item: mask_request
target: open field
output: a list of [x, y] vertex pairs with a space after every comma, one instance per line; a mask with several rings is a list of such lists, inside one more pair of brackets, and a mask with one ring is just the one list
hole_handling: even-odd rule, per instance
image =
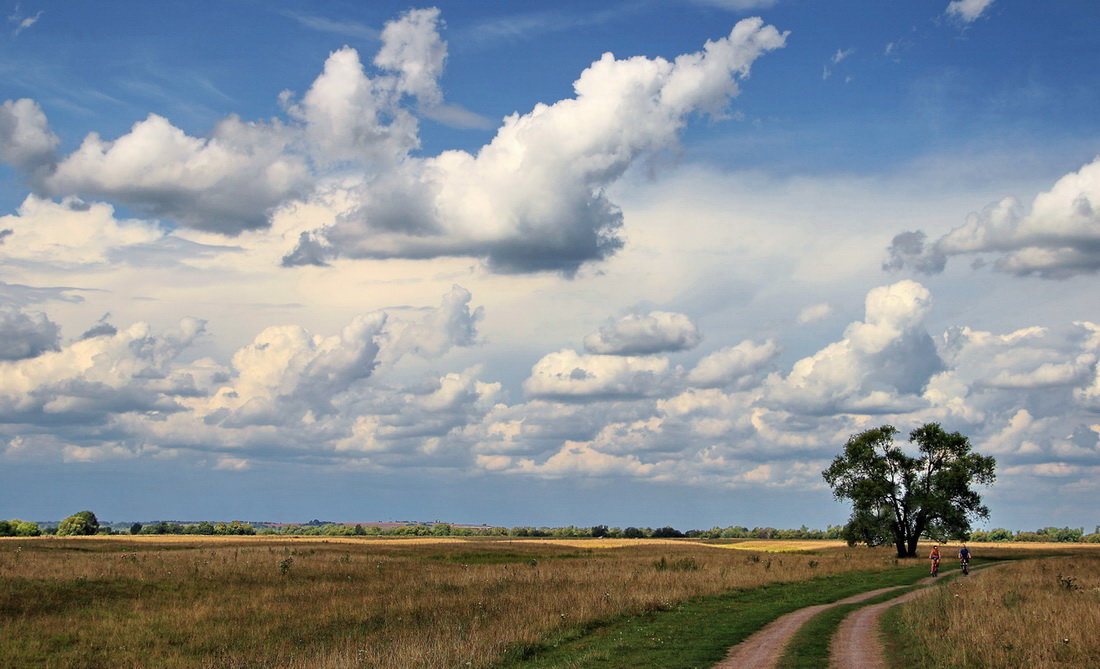
[[55, 666], [141, 666], [154, 656], [164, 666], [488, 666], [516, 648], [534, 645], [551, 634], [629, 615], [664, 610], [687, 598], [779, 582], [792, 582], [855, 571], [895, 569], [895, 560], [885, 551], [826, 548], [818, 554], [768, 554], [723, 550], [691, 541], [633, 540], [621, 546], [609, 541], [381, 539], [250, 537], [92, 537], [20, 539], [0, 541], [0, 665], [36, 665], [48, 659]]
[[921, 666], [998, 667], [1098, 667], [1100, 661], [1100, 551], [1083, 549], [1070, 556], [1023, 561], [1001, 567], [975, 579], [959, 578], [912, 603], [901, 606], [887, 615], [886, 627], [899, 642], [894, 654], [897, 667]]
[[[397, 667], [490, 666], [502, 663], [562, 666], [557, 657], [606, 657], [630, 650], [634, 662], [644, 662], [651, 652], [677, 657], [689, 637], [721, 611], [737, 610], [725, 629], [697, 642], [719, 647], [802, 602], [915, 580], [922, 575], [924, 562], [896, 561], [890, 549], [849, 548], [834, 542], [467, 538], [235, 537], [124, 536], [0, 540], [0, 666], [147, 666], [153, 657], [159, 666]], [[1031, 554], [1034, 544], [1019, 547], [976, 546], [979, 557]], [[557, 653], [577, 641], [578, 654]], [[789, 552], [813, 546], [813, 552]]]

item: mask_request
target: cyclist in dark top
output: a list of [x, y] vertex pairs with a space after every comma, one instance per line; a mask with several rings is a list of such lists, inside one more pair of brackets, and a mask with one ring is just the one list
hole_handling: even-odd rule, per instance
[[969, 550], [964, 543], [958, 552], [958, 556], [963, 574], [968, 574], [969, 563], [972, 555], [970, 550]]

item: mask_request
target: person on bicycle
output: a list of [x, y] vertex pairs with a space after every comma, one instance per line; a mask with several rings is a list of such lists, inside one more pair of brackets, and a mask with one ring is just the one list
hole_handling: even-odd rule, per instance
[[939, 564], [941, 557], [940, 551], [938, 545], [934, 545], [930, 552], [929, 557], [931, 563], [930, 568], [930, 572], [931, 576], [938, 576]]
[[958, 556], [961, 568], [964, 574], [967, 574], [970, 560], [972, 555], [970, 550], [969, 550], [964, 543], [958, 551]]

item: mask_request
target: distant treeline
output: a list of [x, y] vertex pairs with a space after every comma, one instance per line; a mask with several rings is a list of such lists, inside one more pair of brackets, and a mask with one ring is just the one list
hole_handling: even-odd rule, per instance
[[1100, 526], [1097, 526], [1096, 531], [1085, 535], [1083, 528], [1057, 527], [1047, 527], [1034, 531], [1018, 531], [1014, 532], [1003, 528], [997, 528], [990, 530], [977, 530], [972, 532], [970, 540], [976, 542], [1048, 542], [1071, 543], [1081, 542], [1088, 543], [1100, 543]]
[[260, 529], [259, 534], [317, 535], [342, 536], [494, 536], [578, 538], [741, 538], [774, 539], [820, 539], [839, 538], [842, 526], [831, 527], [826, 531], [803, 528], [792, 530], [784, 530], [773, 528], [750, 528], [739, 526], [723, 528], [716, 527], [709, 530], [690, 530], [683, 532], [669, 526], [656, 528], [628, 526], [624, 528], [601, 525], [590, 527], [567, 526], [563, 527], [541, 527], [521, 526], [517, 527], [455, 526], [444, 523], [430, 524], [415, 524], [393, 527], [381, 527], [356, 525], [328, 524], [317, 526], [290, 526]]
[[[133, 523], [126, 532], [106, 525], [88, 526], [82, 531], [66, 531], [64, 521], [60, 527], [42, 526], [26, 520], [0, 521], [0, 536], [37, 536], [41, 534], [74, 534], [207, 535], [354, 536], [449, 536], [466, 537], [489, 536], [579, 538], [678, 538], [731, 539], [842, 540], [843, 526], [830, 526], [823, 530], [802, 527], [797, 529], [733, 526], [681, 532], [673, 527], [611, 527], [604, 525], [588, 527], [529, 527], [457, 526], [445, 523], [417, 524], [381, 527], [332, 523], [257, 527], [245, 521], [181, 523], [163, 521], [149, 524]], [[1002, 528], [973, 531], [969, 540], [977, 542], [1021, 542], [1100, 543], [1100, 525], [1095, 533], [1085, 534], [1082, 528], [1048, 527], [1033, 531], [1013, 531]]]

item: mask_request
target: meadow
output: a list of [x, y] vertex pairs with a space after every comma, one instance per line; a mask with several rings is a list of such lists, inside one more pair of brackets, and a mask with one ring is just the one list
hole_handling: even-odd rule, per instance
[[1100, 667], [1100, 551], [1083, 549], [1067, 551], [1062, 544], [1063, 556], [1005, 564], [976, 578], [957, 578], [914, 602], [900, 606], [887, 615], [884, 626], [896, 640], [894, 652], [895, 667], [940, 666], [985, 668], [1006, 667]]
[[[876, 587], [911, 584], [925, 573], [924, 561], [897, 561], [891, 549], [849, 548], [838, 542], [642, 539], [566, 539], [444, 538], [110, 536], [106, 537], [0, 539], [0, 666], [113, 667], [433, 667], [554, 666], [607, 666], [706, 666], [725, 649], [781, 613]], [[1056, 588], [1048, 595], [1092, 605], [1095, 616], [1100, 558], [1067, 558], [1080, 588]], [[1008, 609], [1007, 596], [1023, 610], [1039, 600], [1038, 593], [1016, 584], [1020, 599], [991, 590], [989, 602], [964, 591], [969, 610]], [[975, 546], [978, 556], [1051, 555], [1052, 548]], [[1030, 564], [1064, 564], [1057, 559], [996, 568], [1001, 579]], [[982, 578], [941, 589], [940, 596], [953, 598], [958, 588], [982, 586]], [[1043, 567], [1040, 589], [1048, 587], [1059, 567]], [[1076, 651], [1079, 637], [1064, 633], [1071, 641], [1056, 652]], [[949, 614], [951, 598], [938, 603]], [[966, 629], [976, 635], [973, 619]]]
[[[148, 666], [151, 658], [160, 666], [400, 667], [489, 666], [524, 655], [556, 635], [576, 635], [607, 621], [666, 610], [691, 598], [774, 583], [794, 582], [840, 574], [895, 570], [896, 562], [886, 551], [843, 548], [823, 541], [817, 554], [726, 550], [737, 542], [708, 543], [668, 540], [614, 540], [402, 539], [243, 537], [136, 537], [0, 539], [0, 666]], [[790, 548], [777, 541], [769, 549]]]

